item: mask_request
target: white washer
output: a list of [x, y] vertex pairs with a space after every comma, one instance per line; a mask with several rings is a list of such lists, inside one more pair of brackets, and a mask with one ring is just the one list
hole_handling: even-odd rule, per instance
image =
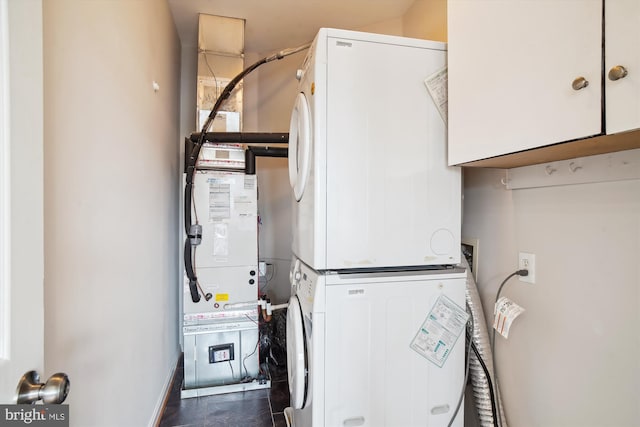
[[316, 270], [330, 270], [458, 264], [460, 260], [461, 173], [459, 168], [446, 166], [446, 126], [424, 83], [425, 79], [446, 67], [446, 47], [445, 43], [333, 29], [320, 29], [299, 72], [299, 90], [292, 113], [289, 142], [289, 174], [294, 193], [292, 249], [295, 255]]
[[324, 318], [324, 287], [322, 282], [318, 282], [316, 274], [294, 257], [290, 274], [292, 290], [287, 312], [286, 340], [287, 344], [287, 368], [290, 396], [290, 405], [293, 410], [293, 426], [324, 426], [324, 344], [325, 336], [324, 329], [325, 325]]
[[[463, 308], [465, 303], [466, 274], [462, 269], [367, 273], [332, 273], [320, 274], [296, 259], [292, 269], [292, 296], [290, 300], [287, 322], [288, 371], [294, 427], [349, 426], [446, 426], [453, 414], [464, 382], [464, 332], [457, 340], [443, 366], [439, 367], [410, 348], [410, 343], [440, 296], [445, 295]], [[464, 418], [462, 408], [453, 425], [462, 427]]]

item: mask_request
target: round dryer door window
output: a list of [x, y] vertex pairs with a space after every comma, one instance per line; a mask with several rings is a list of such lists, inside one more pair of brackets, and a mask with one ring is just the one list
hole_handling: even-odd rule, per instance
[[311, 154], [311, 118], [309, 107], [305, 95], [299, 92], [291, 116], [290, 122], [288, 160], [290, 183], [293, 189], [297, 201], [300, 201], [303, 195], [309, 174]]
[[288, 378], [291, 406], [295, 409], [301, 409], [305, 407], [307, 403], [308, 372], [307, 361], [306, 336], [304, 329], [303, 317], [300, 303], [298, 297], [295, 295], [290, 298], [288, 306], [286, 325], [287, 359]]

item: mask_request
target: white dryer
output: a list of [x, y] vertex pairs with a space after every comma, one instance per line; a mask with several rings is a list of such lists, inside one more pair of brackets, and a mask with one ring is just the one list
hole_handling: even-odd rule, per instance
[[292, 426], [324, 426], [324, 342], [325, 338], [324, 303], [325, 299], [323, 282], [317, 280], [317, 274], [294, 257], [290, 274], [292, 289], [287, 311], [286, 333], [287, 353], [287, 368], [290, 397], [290, 403], [293, 413]]
[[292, 214], [294, 254], [316, 270], [332, 270], [457, 264], [460, 260], [461, 173], [459, 168], [446, 166], [446, 126], [424, 83], [425, 79], [446, 67], [446, 44], [437, 42], [333, 29], [320, 29], [298, 73], [299, 90], [292, 113], [289, 142], [289, 174], [295, 197]]
[[[291, 272], [292, 292], [287, 315], [287, 349], [289, 384], [294, 427], [351, 426], [446, 426], [452, 417], [464, 382], [464, 332], [448, 350], [448, 358], [441, 368], [410, 348], [410, 343], [442, 294], [461, 307], [465, 304], [466, 272], [461, 269], [366, 273], [334, 273], [320, 274], [296, 259]], [[462, 409], [452, 425], [461, 427], [464, 419]]]

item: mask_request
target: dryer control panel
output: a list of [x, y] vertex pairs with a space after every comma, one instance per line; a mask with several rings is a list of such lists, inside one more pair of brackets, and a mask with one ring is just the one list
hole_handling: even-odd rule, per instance
[[290, 272], [291, 292], [292, 295], [297, 295], [301, 304], [303, 312], [307, 313], [318, 312], [324, 312], [324, 289], [325, 277], [302, 262], [298, 259], [294, 259]]

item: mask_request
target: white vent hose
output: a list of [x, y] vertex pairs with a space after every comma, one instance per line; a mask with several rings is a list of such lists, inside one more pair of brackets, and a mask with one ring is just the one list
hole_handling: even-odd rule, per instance
[[[499, 415], [499, 426], [507, 427], [506, 419], [499, 391], [497, 386], [497, 379], [494, 374], [493, 361], [487, 325], [476, 283], [465, 257], [462, 255], [462, 263], [467, 272], [465, 297], [472, 314], [474, 328], [471, 337], [489, 372], [494, 386], [494, 392], [497, 400], [496, 405]], [[472, 351], [470, 362], [470, 375], [474, 401], [481, 427], [494, 427], [491, 399], [490, 387], [480, 363]]]

